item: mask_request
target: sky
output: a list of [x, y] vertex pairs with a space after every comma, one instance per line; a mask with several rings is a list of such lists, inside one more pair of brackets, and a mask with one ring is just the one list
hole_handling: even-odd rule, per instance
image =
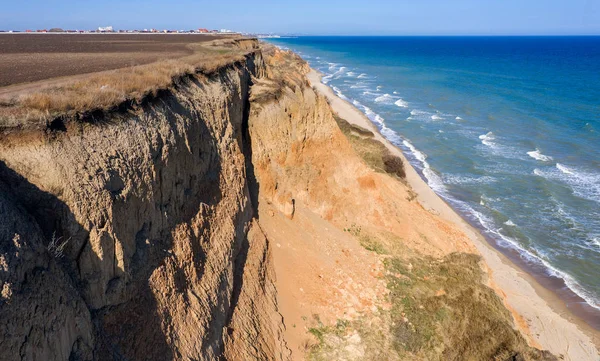
[[94, 29], [98, 27], [111, 25], [117, 29], [138, 29], [149, 28], [183, 30], [202, 28], [219, 29], [225, 28], [245, 32], [318, 35], [577, 35], [600, 35], [600, 0], [401, 0], [397, 1], [371, 0], [367, 1], [349, 0], [320, 1], [314, 0], [290, 1], [258, 0], [201, 1], [197, 0], [170, 1], [144, 0], [99, 0], [95, 1], [41, 0], [20, 1], [0, 0], [0, 30], [20, 30], [59, 27], [65, 29]]

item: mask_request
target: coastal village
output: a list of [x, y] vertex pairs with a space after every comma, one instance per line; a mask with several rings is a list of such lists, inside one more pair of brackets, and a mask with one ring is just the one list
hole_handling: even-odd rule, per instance
[[158, 33], [168, 33], [183, 34], [187, 33], [194, 34], [192, 33], [201, 34], [236, 34], [237, 32], [227, 29], [213, 30], [209, 30], [205, 28], [201, 28], [188, 30], [179, 30], [165, 29], [161, 30], [153, 28], [148, 29], [128, 30], [116, 30], [111, 26], [104, 27], [99, 27], [94, 30], [77, 30], [69, 29], [65, 30], [61, 28], [40, 29], [34, 30], [28, 29], [24, 31], [12, 30], [0, 30], [0, 33], [64, 33], [75, 34], [80, 33], [80, 34], [103, 33], [103, 34], [110, 33], [125, 33], [129, 34]]
[[61, 34], [211, 34], [224, 35], [222, 34], [253, 36], [260, 38], [279, 38], [279, 35], [271, 34], [263, 34], [240, 32], [228, 29], [214, 29], [210, 30], [206, 28], [200, 28], [187, 30], [161, 29], [152, 28], [136, 29], [116, 29], [112, 26], [100, 27], [90, 30], [68, 29], [57, 28], [31, 30], [33, 29], [27, 29], [23, 31], [19, 30], [8, 30], [0, 29], [0, 33], [11, 33], [42, 34], [46, 33]]

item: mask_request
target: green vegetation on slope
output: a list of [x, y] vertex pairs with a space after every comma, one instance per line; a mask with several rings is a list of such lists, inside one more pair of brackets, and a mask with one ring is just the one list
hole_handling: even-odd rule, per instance
[[334, 117], [340, 129], [350, 142], [353, 148], [362, 159], [373, 169], [378, 172], [394, 175], [401, 179], [405, 178], [404, 164], [400, 158], [391, 154], [385, 145], [373, 138], [374, 134], [370, 131], [356, 125], [351, 124], [334, 113]]

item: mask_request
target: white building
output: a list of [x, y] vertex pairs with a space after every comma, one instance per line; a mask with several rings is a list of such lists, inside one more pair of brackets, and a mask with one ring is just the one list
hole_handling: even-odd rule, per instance
[[108, 26], [106, 27], [98, 27], [98, 31], [101, 32], [113, 32], [113, 28], [112, 26]]

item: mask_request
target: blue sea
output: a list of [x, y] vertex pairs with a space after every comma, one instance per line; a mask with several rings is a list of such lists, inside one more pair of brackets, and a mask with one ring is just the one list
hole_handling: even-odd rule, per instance
[[412, 164], [431, 187], [469, 222], [482, 231], [490, 243], [538, 278], [550, 280], [543, 284], [566, 296], [570, 308], [579, 305], [600, 310], [600, 37], [300, 37], [268, 40], [277, 45], [297, 52], [314, 68], [325, 74], [323, 82], [366, 114], [387, 138], [403, 150]]

